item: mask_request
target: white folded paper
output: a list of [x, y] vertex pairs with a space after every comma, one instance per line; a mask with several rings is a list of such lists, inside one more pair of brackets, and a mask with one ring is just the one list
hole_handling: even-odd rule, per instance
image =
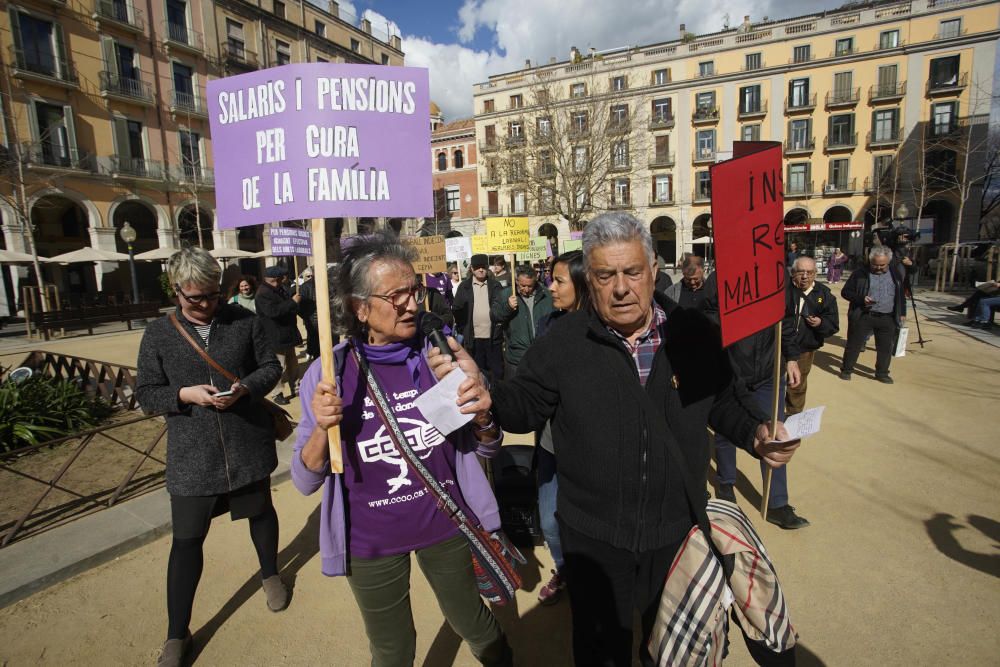
[[414, 400], [415, 405], [421, 413], [438, 431], [446, 436], [463, 426], [473, 419], [474, 415], [461, 413], [460, 408], [457, 404], [458, 388], [467, 376], [461, 369], [457, 368], [449, 373], [437, 384]]
[[777, 441], [778, 442], [788, 442], [792, 440], [804, 438], [819, 432], [820, 430], [822, 416], [825, 406], [819, 406], [788, 417], [784, 422], [785, 427], [789, 435], [789, 439]]

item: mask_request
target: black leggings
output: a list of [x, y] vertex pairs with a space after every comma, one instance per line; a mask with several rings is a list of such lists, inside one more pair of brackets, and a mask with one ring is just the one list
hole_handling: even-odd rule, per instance
[[[203, 544], [208, 531], [198, 537], [174, 538], [169, 556], [167, 577], [168, 639], [183, 639], [188, 633], [194, 598], [204, 565]], [[260, 572], [262, 580], [277, 574], [278, 518], [274, 509], [271, 505], [262, 514], [249, 518], [250, 532], [260, 565]]]

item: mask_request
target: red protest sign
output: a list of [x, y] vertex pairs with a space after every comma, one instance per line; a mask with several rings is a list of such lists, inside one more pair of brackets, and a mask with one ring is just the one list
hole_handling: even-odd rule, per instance
[[736, 158], [711, 166], [712, 200], [712, 216], [717, 264], [716, 274], [723, 345], [728, 345], [778, 322], [784, 315], [786, 280], [783, 210], [782, 150], [779, 142], [754, 142], [753, 147], [741, 146], [738, 141], [734, 146]]

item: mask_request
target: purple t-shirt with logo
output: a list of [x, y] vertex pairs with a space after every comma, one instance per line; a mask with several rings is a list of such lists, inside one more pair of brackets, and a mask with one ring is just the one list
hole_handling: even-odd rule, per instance
[[[387, 429], [375, 410], [353, 355], [348, 354], [342, 382], [344, 413], [341, 432], [345, 444], [344, 477], [349, 550], [352, 557], [377, 558], [400, 554], [434, 545], [458, 533], [456, 525], [437, 508], [435, 501], [416, 472], [411, 470], [390, 440]], [[420, 394], [407, 363], [378, 363], [369, 358], [369, 365], [385, 392], [390, 406], [412, 449], [433, 475], [461, 506], [467, 512], [456, 482], [454, 445], [424, 418], [412, 402]], [[417, 372], [430, 375], [431, 371], [421, 359]]]

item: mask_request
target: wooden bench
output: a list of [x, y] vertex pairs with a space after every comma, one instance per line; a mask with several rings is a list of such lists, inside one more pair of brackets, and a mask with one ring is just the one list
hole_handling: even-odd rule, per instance
[[125, 322], [131, 331], [133, 319], [155, 318], [160, 315], [159, 304], [150, 302], [145, 303], [63, 309], [54, 311], [33, 313], [32, 321], [37, 329], [42, 331], [45, 340], [49, 340], [53, 330], [86, 329], [92, 336], [95, 326], [115, 322]]

